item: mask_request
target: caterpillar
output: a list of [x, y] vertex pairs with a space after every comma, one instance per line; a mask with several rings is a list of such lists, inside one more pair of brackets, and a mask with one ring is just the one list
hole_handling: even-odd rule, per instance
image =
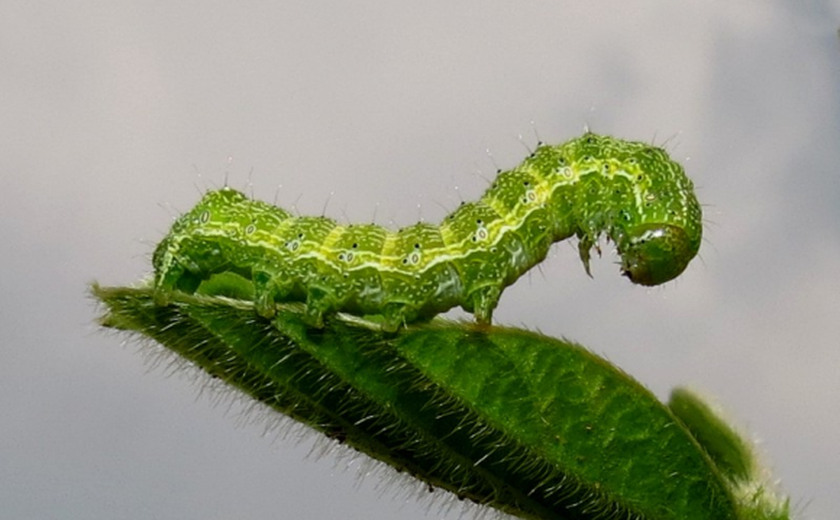
[[202, 281], [216, 273], [233, 272], [253, 282], [255, 312], [270, 319], [275, 313], [277, 302], [305, 302], [305, 318], [312, 326], [321, 327], [326, 316], [339, 311], [361, 316], [377, 314], [388, 332], [459, 306], [473, 314], [479, 324], [488, 325], [504, 289], [545, 258], [552, 243], [574, 236], [579, 238], [579, 256], [588, 274], [591, 252], [603, 234], [614, 243], [621, 260], [621, 272], [634, 283], [649, 286], [665, 283], [682, 273], [700, 248], [703, 216], [690, 179], [663, 149], [643, 143], [588, 133], [559, 145], [540, 144], [518, 167], [499, 173], [479, 201], [464, 203], [438, 225], [419, 223], [394, 231], [375, 224], [340, 224], [326, 217], [295, 216], [276, 206], [251, 199], [229, 187], [207, 192], [194, 208], [178, 218], [153, 254], [154, 286], [161, 300], [172, 290], [194, 292]]

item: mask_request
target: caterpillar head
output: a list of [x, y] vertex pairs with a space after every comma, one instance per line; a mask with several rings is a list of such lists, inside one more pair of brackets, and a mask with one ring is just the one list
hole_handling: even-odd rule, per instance
[[700, 238], [690, 236], [683, 227], [669, 224], [644, 224], [631, 229], [628, 233], [620, 252], [622, 259], [622, 274], [627, 277], [634, 283], [647, 286], [657, 285], [670, 281], [682, 273], [699, 249]]

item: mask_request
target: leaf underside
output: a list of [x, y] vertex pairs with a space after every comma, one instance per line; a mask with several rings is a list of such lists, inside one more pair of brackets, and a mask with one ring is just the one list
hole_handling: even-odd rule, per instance
[[305, 326], [300, 305], [279, 306], [275, 319], [258, 317], [247, 300], [173, 292], [164, 306], [156, 302], [152, 288], [105, 288], [94, 284], [92, 292], [107, 308], [100, 324], [155, 341], [256, 400], [355, 449], [455, 495], [527, 519], [734, 519], [740, 517], [726, 478], [682, 422], [637, 381], [579, 345], [522, 330], [438, 321], [388, 334], [338, 317], [329, 320], [322, 330]]

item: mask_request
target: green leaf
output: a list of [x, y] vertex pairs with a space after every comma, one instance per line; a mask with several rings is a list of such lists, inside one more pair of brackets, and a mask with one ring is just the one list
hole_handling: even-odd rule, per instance
[[716, 424], [707, 413], [694, 422], [673, 401], [669, 409], [630, 376], [578, 345], [522, 330], [438, 321], [388, 334], [358, 318], [335, 316], [321, 330], [305, 325], [302, 305], [281, 305], [274, 319], [260, 318], [249, 301], [249, 286], [234, 278], [206, 281], [195, 296], [173, 291], [161, 305], [150, 288], [104, 288], [94, 285], [91, 291], [107, 307], [101, 325], [152, 339], [253, 398], [357, 450], [456, 495], [526, 519], [730, 519], [787, 518], [787, 504], [770, 501], [765, 488], [745, 499], [745, 483], [754, 482], [729, 441], [717, 442], [698, 424]]

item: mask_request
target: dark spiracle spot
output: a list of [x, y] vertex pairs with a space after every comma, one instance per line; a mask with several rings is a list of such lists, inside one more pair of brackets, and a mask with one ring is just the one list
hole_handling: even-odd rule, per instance
[[352, 249], [353, 248], [355, 249], [359, 247], [358, 244], [359, 243], [353, 243], [352, 245]]
[[414, 246], [414, 248], [419, 250], [421, 247], [420, 243], [415, 243]]
[[476, 222], [476, 224], [481, 225], [483, 224], [483, 220], [481, 219], [477, 219]]

